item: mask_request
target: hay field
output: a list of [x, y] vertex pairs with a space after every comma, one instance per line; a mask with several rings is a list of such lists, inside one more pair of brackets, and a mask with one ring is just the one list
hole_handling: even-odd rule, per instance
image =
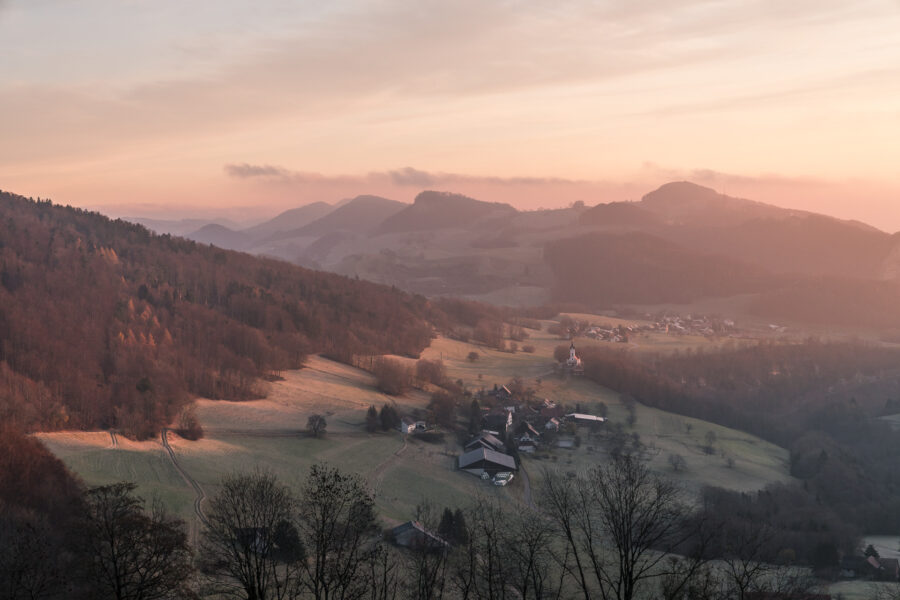
[[[583, 410], [599, 414], [598, 403], [606, 404], [608, 423], [622, 423], [626, 433], [637, 433], [643, 443], [649, 447], [651, 456], [650, 465], [655, 472], [682, 483], [687, 490], [695, 492], [708, 485], [743, 491], [757, 490], [770, 483], [789, 480], [789, 451], [752, 435], [697, 419], [685, 417], [636, 403], [636, 422], [632, 428], [627, 425], [628, 412], [617, 393], [583, 378], [552, 378], [542, 380], [538, 395], [572, 406], [580, 404]], [[599, 448], [599, 440], [591, 439], [584, 427], [578, 429], [583, 442], [579, 448], [553, 450], [549, 460], [530, 457], [525, 462], [533, 481], [540, 481], [540, 472], [546, 464], [570, 471], [583, 471], [603, 461], [605, 455]], [[668, 463], [670, 454], [677, 454], [684, 458], [687, 468], [676, 473]], [[706, 435], [711, 430], [716, 436], [713, 455], [705, 453]], [[729, 467], [728, 456], [734, 461]]]

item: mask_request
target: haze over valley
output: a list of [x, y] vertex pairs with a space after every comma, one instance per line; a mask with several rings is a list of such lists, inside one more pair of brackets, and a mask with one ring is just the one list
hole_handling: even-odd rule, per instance
[[900, 5], [894, 0], [561, 2], [241, 1], [0, 0], [0, 596], [0, 600], [562, 600], [888, 600], [900, 598], [900, 157]]

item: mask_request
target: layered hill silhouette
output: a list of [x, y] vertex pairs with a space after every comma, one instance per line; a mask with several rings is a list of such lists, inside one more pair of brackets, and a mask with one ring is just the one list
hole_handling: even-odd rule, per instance
[[359, 233], [373, 230], [388, 219], [410, 206], [404, 203], [372, 195], [361, 195], [301, 228], [287, 233], [291, 234], [317, 237], [339, 231], [355, 232]]
[[891, 235], [856, 221], [848, 221], [808, 212], [781, 208], [757, 202], [721, 195], [711, 189], [685, 182], [667, 184], [643, 197], [640, 202], [600, 204], [586, 211], [581, 218], [581, 223], [594, 228], [609, 229], [623, 228], [628, 230], [648, 232], [699, 252], [720, 254], [777, 272], [832, 276], [878, 277], [886, 270], [885, 262], [896, 243]]
[[[821, 322], [874, 322], [900, 326], [891, 307], [896, 303], [895, 282], [900, 276], [900, 238], [864, 224], [729, 196], [689, 182], [672, 182], [652, 191], [636, 202], [614, 202], [552, 210], [519, 211], [507, 204], [488, 202], [449, 192], [423, 191], [411, 205], [373, 196], [362, 196], [334, 205], [311, 205], [287, 212], [255, 228], [232, 230], [217, 223], [199, 229], [189, 236], [203, 243], [240, 250], [391, 285], [426, 295], [452, 295], [492, 302], [533, 305], [553, 300], [578, 302], [595, 309], [625, 303], [691, 302], [707, 298], [753, 294], [751, 306], [761, 314]], [[880, 307], [863, 317], [863, 303], [838, 290], [855, 290], [866, 302]], [[815, 299], [819, 310], [797, 309]], [[319, 212], [324, 213], [296, 227], [297, 222]]]
[[511, 217], [518, 212], [509, 204], [484, 202], [458, 194], [454, 194], [446, 192], [424, 191], [417, 196], [413, 204], [382, 222], [378, 229], [379, 233], [410, 232], [471, 226], [480, 220], [491, 217]]

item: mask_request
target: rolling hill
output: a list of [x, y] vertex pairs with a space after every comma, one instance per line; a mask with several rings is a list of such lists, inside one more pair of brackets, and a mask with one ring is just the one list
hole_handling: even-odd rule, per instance
[[148, 436], [173, 419], [190, 395], [236, 399], [259, 396], [258, 379], [277, 371], [300, 366], [307, 352], [322, 352], [345, 360], [354, 354], [371, 352], [416, 355], [431, 341], [431, 319], [440, 317], [425, 299], [390, 288], [166, 236], [156, 236], [140, 226], [110, 219], [97, 214], [0, 192], [0, 378], [9, 392], [0, 401], [4, 422], [23, 430], [113, 426], [138, 437]]
[[252, 238], [243, 233], [218, 224], [208, 224], [193, 232], [187, 235], [187, 238], [202, 244], [208, 244], [227, 249], [236, 250], [244, 250], [251, 242]]
[[282, 212], [273, 218], [258, 225], [245, 229], [241, 233], [255, 240], [260, 240], [277, 233], [300, 228], [324, 216], [333, 210], [335, 206], [319, 201]]
[[375, 229], [386, 220], [408, 207], [408, 204], [376, 196], [362, 195], [355, 198], [324, 216], [291, 233], [298, 235], [308, 235], [320, 236], [338, 231], [353, 232], [365, 232]]
[[762, 270], [726, 257], [696, 253], [661, 238], [640, 231], [622, 234], [593, 233], [549, 243], [545, 249], [545, 257], [554, 273], [556, 284], [554, 290], [556, 299], [562, 301], [604, 305], [666, 302], [683, 303], [710, 296], [727, 296], [770, 289], [779, 283], [776, 278]]
[[478, 221], [488, 217], [513, 217], [517, 211], [509, 204], [484, 202], [458, 194], [445, 192], [425, 191], [418, 195], [412, 205], [385, 220], [378, 229], [378, 233], [409, 232], [472, 226]]

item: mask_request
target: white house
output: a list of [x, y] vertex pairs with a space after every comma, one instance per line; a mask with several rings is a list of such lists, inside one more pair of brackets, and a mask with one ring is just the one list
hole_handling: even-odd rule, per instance
[[402, 417], [398, 428], [399, 431], [405, 434], [415, 433], [417, 431], [424, 431], [427, 429], [427, 425], [425, 421], [417, 421], [407, 417]]

